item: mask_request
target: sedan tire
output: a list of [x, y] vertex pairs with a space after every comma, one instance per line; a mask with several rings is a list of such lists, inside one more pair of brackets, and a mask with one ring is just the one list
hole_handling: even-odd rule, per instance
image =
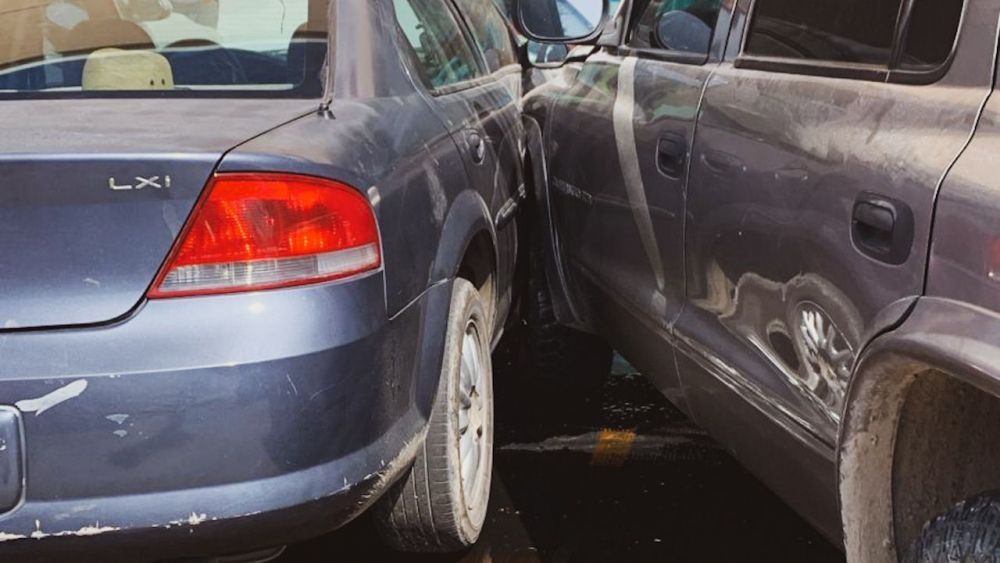
[[376, 526], [384, 540], [400, 551], [432, 553], [458, 551], [477, 542], [486, 516], [490, 490], [494, 433], [493, 428], [493, 397], [490, 334], [486, 311], [479, 293], [473, 285], [463, 278], [454, 282], [440, 382], [425, 441], [409, 473], [380, 500], [373, 512]]

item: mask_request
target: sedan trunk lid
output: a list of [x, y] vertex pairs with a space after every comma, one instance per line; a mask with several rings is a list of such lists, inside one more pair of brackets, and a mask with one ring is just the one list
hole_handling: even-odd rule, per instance
[[135, 99], [0, 101], [0, 330], [95, 324], [111, 321], [126, 315], [141, 302], [222, 155], [247, 140], [317, 108], [317, 102], [305, 100]]

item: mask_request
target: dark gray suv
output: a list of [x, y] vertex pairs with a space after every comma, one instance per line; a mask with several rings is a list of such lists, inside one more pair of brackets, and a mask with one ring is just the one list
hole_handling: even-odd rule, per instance
[[[732, 449], [736, 456], [833, 541], [843, 544], [851, 562], [880, 563], [908, 556], [912, 561], [975, 560], [1000, 554], [996, 523], [1000, 480], [1000, 193], [997, 186], [1000, 101], [994, 92], [1000, 0], [632, 0], [611, 20], [600, 0], [525, 1], [514, 7], [520, 29], [534, 40], [594, 45], [573, 54], [558, 76], [527, 96], [529, 151], [542, 223], [540, 250], [548, 258], [539, 276], [554, 321], [602, 336], [649, 376], [670, 399]], [[583, 37], [567, 22], [568, 4], [594, 24]]]

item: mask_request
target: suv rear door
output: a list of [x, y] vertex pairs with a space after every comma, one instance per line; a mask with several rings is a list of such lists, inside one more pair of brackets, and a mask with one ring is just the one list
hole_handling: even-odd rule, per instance
[[734, 392], [832, 461], [844, 395], [859, 349], [873, 332], [900, 319], [907, 298], [923, 293], [934, 202], [943, 176], [967, 144], [992, 83], [998, 6], [996, 1], [926, 0], [742, 0], [726, 59], [706, 86], [694, 149], [687, 201], [686, 257], [688, 305], [675, 327], [683, 345], [682, 369], [687, 397], [700, 422], [747, 454], [752, 469], [781, 462], [757, 435], [734, 426], [732, 411], [720, 406], [720, 387]]
[[[615, 318], [629, 325], [634, 318], [662, 333], [679, 312], [683, 294], [684, 193], [687, 176], [687, 164], [702, 87], [723, 53], [728, 27], [728, 17], [719, 18], [721, 0], [695, 3], [689, 0], [641, 0], [631, 3], [629, 31], [620, 45], [607, 46], [584, 62], [557, 101], [548, 142], [553, 214], [571, 284], [577, 286], [576, 295], [595, 295], [588, 287], [597, 287], [601, 327], [614, 334]], [[655, 34], [656, 23], [666, 18], [673, 22], [665, 37]]]

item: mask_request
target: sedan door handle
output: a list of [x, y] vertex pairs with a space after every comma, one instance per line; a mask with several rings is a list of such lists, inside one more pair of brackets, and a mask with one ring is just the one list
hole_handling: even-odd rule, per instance
[[684, 136], [674, 133], [668, 133], [661, 137], [658, 143], [656, 158], [657, 166], [661, 173], [670, 178], [675, 179], [681, 179], [684, 173], [687, 160], [687, 141]]
[[914, 239], [914, 223], [912, 211], [905, 203], [875, 194], [866, 192], [861, 194], [855, 202], [852, 218], [852, 238], [855, 245], [861, 252], [879, 261], [894, 265], [904, 264], [909, 257]]

